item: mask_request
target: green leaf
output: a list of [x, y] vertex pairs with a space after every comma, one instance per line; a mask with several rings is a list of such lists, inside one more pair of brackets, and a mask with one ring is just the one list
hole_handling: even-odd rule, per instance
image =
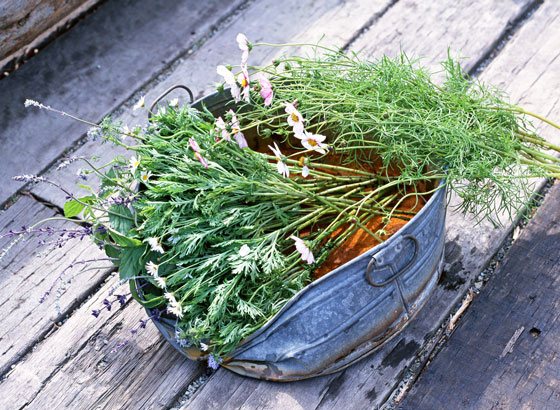
[[129, 283], [130, 288], [132, 297], [144, 307], [147, 308], [152, 308], [166, 304], [165, 303], [164, 297], [142, 292], [143, 293], [141, 298], [138, 291], [135, 280], [130, 280]]
[[133, 215], [130, 209], [123, 205], [112, 205], [109, 209], [110, 211], [123, 216], [114, 215], [113, 213], [109, 214], [109, 220], [112, 228], [116, 231], [124, 235], [128, 234], [128, 232], [132, 229], [133, 225]]
[[117, 244], [124, 247], [137, 247], [143, 244], [142, 243], [142, 242], [136, 239], [127, 237], [127, 236], [121, 234], [113, 229], [108, 228], [108, 230], [111, 237], [114, 241]]
[[85, 205], [75, 200], [69, 200], [71, 201], [67, 201], [64, 205], [64, 213], [65, 217], [70, 218], [74, 217], [77, 215], [84, 209]]
[[101, 185], [101, 189], [105, 188], [109, 186], [116, 186], [117, 184], [112, 180], [118, 177], [117, 176], [113, 168], [111, 167], [105, 174], [106, 178], [103, 178], [102, 181]]
[[86, 189], [93, 193], [95, 193], [93, 189], [90, 186], [86, 185], [78, 184], [76, 185], [79, 189], [80, 188]]
[[[116, 258], [120, 259], [121, 255], [121, 254], [118, 249], [114, 246], [108, 245], [104, 245], [104, 250], [107, 256], [111, 258]], [[118, 261], [114, 261], [114, 262], [118, 267], [120, 264], [120, 260]]]
[[120, 254], [120, 264], [119, 275], [121, 280], [129, 278], [136, 276], [141, 273], [142, 269], [141, 259], [143, 255], [146, 250], [146, 245], [134, 247], [122, 247]]

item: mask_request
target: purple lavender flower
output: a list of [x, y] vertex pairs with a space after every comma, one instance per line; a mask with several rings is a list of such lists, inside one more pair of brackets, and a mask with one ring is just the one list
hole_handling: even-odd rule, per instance
[[213, 370], [217, 370], [220, 364], [221, 360], [216, 358], [211, 354], [210, 354], [208, 358], [208, 367], [212, 368]]
[[124, 295], [115, 295], [115, 298], [116, 296], [118, 302], [119, 302], [121, 306], [124, 306], [126, 302], [126, 296]]
[[100, 310], [98, 310], [94, 309], [93, 311], [92, 309], [92, 315], [96, 318], [98, 318], [100, 314]]

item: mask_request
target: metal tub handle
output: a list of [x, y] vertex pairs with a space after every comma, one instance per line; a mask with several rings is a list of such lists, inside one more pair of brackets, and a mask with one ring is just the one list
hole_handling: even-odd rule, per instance
[[161, 94], [156, 99], [152, 104], [149, 111], [148, 119], [150, 119], [154, 110], [154, 109], [159, 102], [172, 91], [176, 89], [182, 89], [186, 91], [189, 95], [190, 99], [190, 103], [191, 105], [194, 101], [194, 96], [191, 90], [187, 87], [183, 85], [179, 84], [172, 86]]
[[419, 247], [419, 243], [417, 239], [414, 235], [406, 235], [402, 237], [401, 242], [407, 239], [413, 240], [414, 248], [414, 252], [412, 257], [408, 263], [404, 267], [399, 270], [395, 271], [396, 270], [393, 264], [389, 265], [393, 275], [387, 279], [381, 282], [375, 282], [372, 276], [372, 270], [377, 261], [374, 254], [370, 261], [368, 264], [365, 275], [368, 282], [375, 287], [382, 287], [394, 282], [402, 304], [407, 316], [410, 316], [410, 312], [408, 304], [403, 292], [403, 285], [401, 282], [400, 277], [412, 267], [417, 259]]

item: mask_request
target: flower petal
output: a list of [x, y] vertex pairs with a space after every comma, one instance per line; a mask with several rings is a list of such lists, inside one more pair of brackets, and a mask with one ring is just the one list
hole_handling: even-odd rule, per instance
[[247, 148], [248, 148], [248, 144], [242, 132], [236, 132], [234, 135], [235, 138], [238, 144], [240, 149]]
[[189, 144], [192, 149], [196, 152], [198, 152], [200, 151], [200, 147], [196, 141], [192, 138], [189, 138]]

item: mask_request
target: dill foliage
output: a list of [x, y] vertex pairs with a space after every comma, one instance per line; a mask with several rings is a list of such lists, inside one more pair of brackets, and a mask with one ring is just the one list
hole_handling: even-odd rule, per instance
[[[531, 185], [528, 178], [560, 175], [559, 160], [545, 151], [560, 149], [536, 135], [528, 116], [559, 126], [544, 118], [508, 103], [500, 91], [470, 79], [451, 58], [441, 64], [446, 77], [441, 85], [433, 82], [429, 73], [405, 56], [370, 61], [317, 46], [322, 57], [283, 57], [264, 67], [242, 67], [239, 74], [222, 65], [217, 69], [232, 88], [220, 91], [238, 100], [231, 111], [215, 112], [170, 103], [153, 114], [145, 130], [126, 131], [106, 119], [99, 127], [104, 137], [137, 153], [130, 162], [118, 157], [105, 167], [91, 169], [102, 181], [101, 191], [82, 198], [72, 198], [65, 207], [67, 218], [81, 214], [94, 228], [94, 238], [119, 265], [122, 280], [129, 279], [134, 294], [143, 307], [163, 309], [175, 321], [178, 340], [198, 346], [218, 360], [226, 358], [240, 342], [272, 318], [298, 292], [308, 284], [312, 273], [351, 235], [362, 229], [378, 241], [384, 239], [383, 229], [372, 233], [366, 226], [373, 217], [381, 217], [385, 224], [392, 218], [411, 219], [415, 212], [395, 211], [405, 198], [427, 195], [441, 188], [457, 194], [462, 210], [493, 221], [497, 212], [514, 216], [525, 205]], [[120, 137], [124, 134], [135, 139], [138, 144], [127, 146]], [[270, 44], [251, 44], [244, 49]]]

